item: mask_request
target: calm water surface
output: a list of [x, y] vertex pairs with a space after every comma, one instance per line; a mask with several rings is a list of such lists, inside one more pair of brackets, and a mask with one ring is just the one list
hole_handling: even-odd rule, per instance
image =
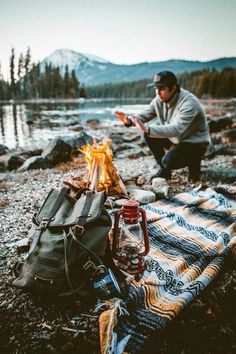
[[43, 103], [7, 104], [0, 104], [0, 144], [6, 145], [9, 149], [37, 147], [43, 147], [48, 140], [56, 136], [71, 135], [76, 134], [69, 127], [77, 124], [83, 126], [83, 123], [91, 119], [106, 120], [116, 123], [117, 119], [114, 115], [114, 110], [121, 110], [127, 113], [137, 113], [141, 111], [150, 100], [102, 101], [85, 101], [80, 103], [76, 102], [64, 103]]

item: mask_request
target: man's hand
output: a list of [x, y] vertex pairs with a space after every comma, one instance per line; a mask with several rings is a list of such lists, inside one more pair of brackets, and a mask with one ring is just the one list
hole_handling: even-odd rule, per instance
[[132, 121], [128, 118], [127, 117], [123, 112], [117, 111], [113, 113], [125, 124], [130, 124], [131, 122]]
[[133, 116], [132, 116], [132, 120], [133, 122], [136, 126], [141, 132], [148, 133], [148, 128], [144, 125], [142, 121], [140, 121], [137, 117]]

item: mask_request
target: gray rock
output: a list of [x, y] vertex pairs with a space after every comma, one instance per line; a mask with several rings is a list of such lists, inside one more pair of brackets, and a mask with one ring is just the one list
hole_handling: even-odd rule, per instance
[[204, 155], [206, 157], [211, 157], [215, 156], [216, 150], [215, 145], [212, 143], [211, 142], [208, 146], [206, 151]]
[[85, 122], [89, 125], [96, 126], [100, 124], [100, 120], [98, 119], [89, 119]]
[[72, 126], [71, 126], [68, 128], [70, 131], [79, 132], [83, 130], [83, 127], [81, 125], [77, 124]]
[[37, 169], [41, 169], [39, 168], [45, 169], [47, 167], [47, 163], [46, 159], [41, 156], [33, 156], [25, 161], [24, 164], [16, 171], [23, 172], [28, 170]]
[[9, 149], [4, 145], [0, 144], [0, 155], [4, 155], [4, 154], [8, 153]]
[[167, 197], [168, 195], [169, 186], [165, 179], [163, 178], [154, 178], [152, 181], [152, 188], [155, 193], [158, 197]]
[[124, 141], [123, 135], [124, 135], [123, 133], [115, 132], [116, 133], [112, 132], [109, 136], [112, 141], [113, 144], [122, 144]]
[[236, 140], [236, 128], [231, 128], [233, 129], [229, 129], [225, 131], [224, 132], [222, 136], [222, 140], [224, 141], [231, 142], [235, 142]]
[[222, 155], [236, 156], [236, 145], [234, 144], [217, 144], [219, 145], [215, 145], [215, 154]]
[[137, 142], [141, 140], [141, 137], [139, 133], [138, 135], [126, 136], [123, 137], [123, 141], [126, 142]]
[[[123, 152], [120, 154], [119, 155], [120, 158], [123, 158], [136, 159], [143, 156], [146, 156], [147, 154], [145, 150], [146, 149], [144, 149], [137, 147], [133, 147], [133, 148], [128, 150], [128, 151]], [[116, 151], [116, 155], [117, 157], [117, 153]], [[126, 148], [125, 150], [127, 150]]]
[[7, 171], [8, 167], [7, 162], [6, 160], [0, 160], [0, 172], [3, 172]]
[[57, 139], [53, 139], [43, 151], [41, 155], [42, 159], [46, 161], [48, 167], [52, 167], [61, 162], [65, 162], [70, 160], [71, 158], [72, 153], [72, 149], [71, 145], [70, 145], [60, 138], [55, 138]]
[[93, 138], [88, 134], [84, 132], [79, 132], [81, 133], [74, 135], [76, 136], [68, 136], [60, 137], [61, 141], [62, 140], [71, 146], [73, 150], [72, 152], [73, 152], [77, 149], [80, 148], [85, 145], [94, 143], [93, 142]]
[[38, 156], [42, 153], [42, 149], [36, 149], [34, 150], [28, 150], [15, 153], [12, 153], [9, 158], [8, 161], [8, 168], [11, 172], [11, 170], [16, 170], [21, 166], [22, 166], [27, 159], [33, 156]]
[[13, 173], [0, 173], [0, 182], [4, 181], [8, 181], [12, 180], [15, 176], [15, 174]]
[[208, 121], [209, 129], [211, 133], [214, 132], [218, 132], [226, 128], [231, 126], [233, 122], [232, 118], [228, 116], [223, 116], [223, 117], [212, 119], [210, 118]]
[[136, 149], [137, 147], [136, 145], [124, 143], [120, 144], [114, 144], [113, 140], [111, 145], [113, 153], [117, 154], [118, 153], [123, 151], [127, 151]]
[[65, 122], [65, 125], [68, 126], [74, 126], [78, 124], [78, 120], [73, 118], [69, 119], [68, 118]]
[[15, 170], [17, 169], [24, 164], [24, 163], [27, 159], [27, 157], [26, 156], [22, 154], [23, 155], [19, 154], [14, 155], [10, 156], [10, 157], [8, 161], [8, 166], [9, 170]]
[[155, 201], [156, 199], [156, 194], [151, 191], [144, 190], [138, 189], [133, 189], [130, 194], [130, 198], [135, 200], [143, 204], [151, 203]]
[[235, 183], [236, 181], [236, 169], [234, 168], [202, 168], [202, 175], [204, 180], [219, 181], [223, 183]]

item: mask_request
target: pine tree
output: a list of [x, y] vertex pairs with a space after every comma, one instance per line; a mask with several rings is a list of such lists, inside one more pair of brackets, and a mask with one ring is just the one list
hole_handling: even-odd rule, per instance
[[88, 97], [87, 96], [86, 94], [86, 90], [84, 86], [84, 85], [83, 85], [79, 87], [79, 97], [84, 98]]
[[10, 62], [10, 82], [11, 98], [14, 99], [15, 99], [16, 93], [15, 76], [15, 49], [13, 48], [11, 49]]
[[47, 88], [47, 94], [43, 96], [46, 98], [52, 98], [53, 96], [53, 88], [52, 71], [52, 65], [51, 63], [47, 66], [47, 70], [45, 72], [46, 76]]
[[63, 97], [63, 82], [62, 78], [60, 74], [60, 70], [59, 67], [57, 67], [52, 69], [52, 93], [53, 97], [58, 98]]
[[22, 79], [24, 72], [23, 73], [24, 67], [24, 60], [23, 55], [21, 52], [18, 62], [18, 69], [17, 74], [18, 80], [16, 85], [17, 91], [17, 96], [20, 98], [22, 98], [23, 92], [23, 81]]
[[4, 93], [2, 92], [4, 91], [3, 86], [3, 79], [1, 67], [1, 62], [0, 64], [0, 100], [1, 100], [5, 99], [3, 97]]
[[21, 52], [18, 63], [18, 73], [17, 71], [18, 76], [18, 80], [20, 80], [23, 75], [24, 64], [24, 60], [23, 55]]
[[71, 75], [69, 77], [69, 97], [73, 98], [77, 98], [79, 95], [79, 81], [76, 76], [75, 71], [76, 70], [72, 70], [71, 73]]
[[31, 89], [31, 97], [34, 98], [39, 98], [39, 94], [40, 78], [40, 74], [39, 65], [37, 65], [34, 63], [32, 63], [32, 68], [29, 74], [29, 78]]
[[68, 65], [65, 66], [64, 82], [64, 96], [66, 99], [69, 95], [69, 74]]
[[1, 68], [1, 62], [0, 64], [0, 100], [9, 100], [10, 98], [9, 82], [8, 84], [4, 79]]
[[0, 63], [0, 81], [3, 81], [3, 78], [1, 66], [1, 61]]
[[30, 47], [28, 47], [26, 53], [24, 60], [24, 68], [25, 72], [24, 81], [24, 97], [26, 98], [30, 98], [31, 96], [31, 91], [29, 75], [28, 75], [32, 66], [31, 63], [31, 56]]
[[236, 95], [236, 69], [235, 71], [230, 68], [226, 68], [222, 71], [222, 75], [224, 86], [224, 97], [235, 97]]
[[31, 54], [30, 47], [28, 47], [27, 50], [25, 57], [24, 66], [26, 74], [30, 71], [31, 67]]

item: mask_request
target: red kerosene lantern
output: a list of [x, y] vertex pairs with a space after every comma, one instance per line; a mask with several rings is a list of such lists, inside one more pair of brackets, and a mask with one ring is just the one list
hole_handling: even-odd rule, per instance
[[144, 256], [148, 254], [149, 250], [149, 240], [147, 226], [147, 222], [145, 210], [139, 207], [138, 201], [128, 200], [123, 205], [121, 209], [115, 212], [115, 216], [113, 236], [112, 254], [116, 264], [120, 269], [130, 274], [135, 275], [142, 274], [146, 267]]

